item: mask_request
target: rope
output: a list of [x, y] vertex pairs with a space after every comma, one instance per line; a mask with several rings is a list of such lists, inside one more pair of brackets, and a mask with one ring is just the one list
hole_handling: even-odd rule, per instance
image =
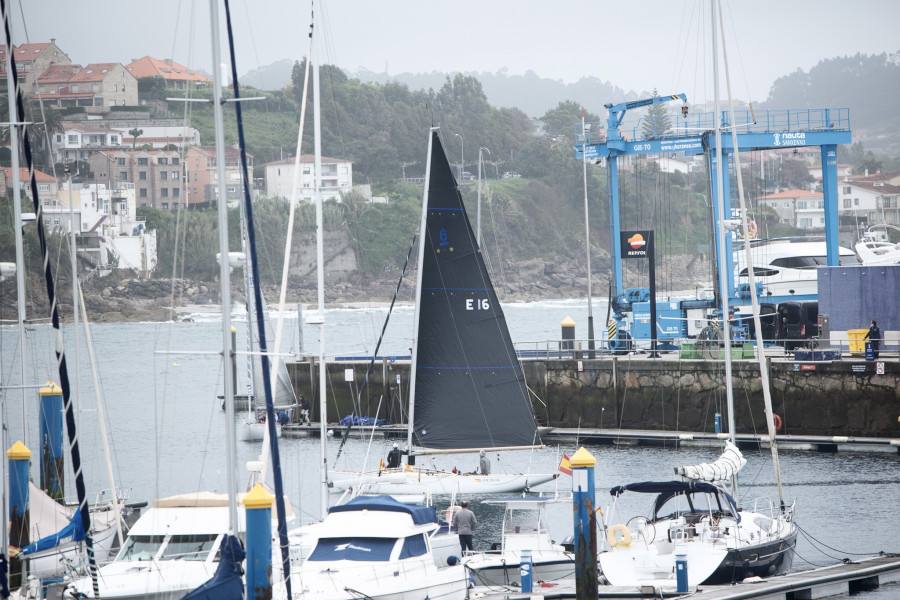
[[[253, 208], [250, 192], [250, 181], [248, 170], [237, 69], [234, 45], [234, 40], [229, 0], [224, 1], [233, 90], [235, 98], [235, 108], [243, 183], [243, 192], [253, 279], [255, 283], [254, 288], [255, 308], [263, 375], [268, 430], [273, 470], [279, 542], [281, 551], [282, 565], [285, 586], [288, 599], [292, 596], [290, 573], [290, 563], [289, 542], [287, 534], [286, 515], [280, 457], [277, 436], [271, 377], [266, 375], [271, 372], [265, 332], [265, 321], [256, 246], [256, 238], [253, 217]], [[226, 198], [220, 198], [218, 202], [224, 202]], [[225, 156], [218, 159], [225, 160]]]

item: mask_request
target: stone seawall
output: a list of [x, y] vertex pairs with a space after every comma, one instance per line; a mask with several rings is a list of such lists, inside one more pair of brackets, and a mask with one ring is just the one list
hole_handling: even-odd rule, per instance
[[[592, 360], [526, 360], [522, 363], [529, 388], [534, 392], [533, 404], [539, 424], [557, 427], [593, 427], [713, 432], [716, 412], [726, 413], [725, 363], [718, 361], [617, 357]], [[900, 437], [900, 364], [895, 358], [881, 363], [850, 360], [821, 363], [806, 363], [769, 359], [773, 407], [783, 421], [783, 434]], [[377, 362], [362, 396], [361, 414], [387, 418], [392, 422], [405, 421], [409, 376], [409, 362]], [[736, 427], [739, 433], [766, 433], [766, 427], [758, 364], [754, 361], [733, 361], [732, 372]], [[328, 363], [328, 421], [333, 422], [349, 413], [365, 377], [367, 363]], [[318, 383], [313, 359], [288, 365], [296, 388], [306, 395], [318, 413], [318, 396], [309, 382]], [[353, 369], [353, 382], [345, 381], [346, 369]], [[884, 365], [884, 374], [877, 373], [877, 364]]]

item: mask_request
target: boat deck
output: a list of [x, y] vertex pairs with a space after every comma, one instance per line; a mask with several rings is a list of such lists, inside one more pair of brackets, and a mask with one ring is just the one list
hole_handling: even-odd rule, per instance
[[[650, 587], [638, 589], [632, 587], [600, 586], [598, 597], [606, 599], [631, 598], [689, 597], [693, 600], [750, 600], [754, 599], [777, 600], [809, 600], [876, 589], [883, 585], [900, 584], [900, 555], [881, 555], [855, 562], [841, 563], [817, 569], [797, 572], [752, 583], [720, 586], [700, 586], [683, 595], [673, 591], [663, 591]], [[568, 579], [550, 587], [543, 587], [536, 583], [532, 594], [523, 594], [517, 588], [475, 587], [474, 597], [486, 600], [533, 600], [575, 597], [575, 579]]]

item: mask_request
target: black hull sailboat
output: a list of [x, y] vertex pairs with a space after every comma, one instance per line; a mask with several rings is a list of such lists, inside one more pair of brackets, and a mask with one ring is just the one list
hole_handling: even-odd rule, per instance
[[[419, 454], [535, 448], [542, 445], [525, 381], [504, 316], [436, 127], [430, 133], [420, 238], [415, 320], [416, 326], [411, 371], [408, 446]], [[334, 488], [341, 491], [352, 487], [372, 493], [497, 493], [521, 491], [553, 479], [556, 474], [490, 473], [466, 474], [408, 466], [369, 473], [335, 473]]]

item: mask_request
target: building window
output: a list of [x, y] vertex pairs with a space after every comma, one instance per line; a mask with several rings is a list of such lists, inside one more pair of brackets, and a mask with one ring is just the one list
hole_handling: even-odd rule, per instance
[[141, 188], [139, 192], [139, 197], [141, 198], [145, 198], [148, 196], [146, 188]]
[[174, 188], [173, 187], [172, 192], [173, 197], [180, 197], [180, 189], [178, 188]]
[[41, 192], [49, 192], [50, 190], [50, 185], [48, 184], [39, 184], [38, 188], [40, 193]]
[[121, 171], [119, 174], [119, 180], [122, 181], [127, 181], [128, 179], [128, 175], [126, 171]]
[[53, 221], [55, 226], [59, 226], [60, 222], [61, 221], [57, 218], [56, 217]]
[[230, 193], [236, 192], [237, 190], [236, 186], [229, 186], [226, 190]]
[[168, 192], [169, 192], [168, 188], [161, 188], [161, 197], [167, 197], [169, 196]]
[[306, 175], [310, 174], [310, 167], [307, 166], [303, 168], [303, 174], [307, 174]]
[[784, 208], [790, 208], [790, 203], [789, 201], [785, 201], [784, 204]]
[[806, 209], [807, 207], [807, 203], [804, 201], [798, 201], [797, 204], [797, 209]]
[[147, 166], [149, 163], [149, 159], [146, 157], [139, 157], [138, 160], [138, 165], [141, 166]]
[[171, 179], [174, 180], [178, 180], [180, 175], [178, 171], [171, 171]]
[[850, 194], [851, 192], [851, 187], [847, 186], [848, 187], [843, 187], [843, 194]]
[[198, 192], [198, 188], [194, 187], [193, 189], [192, 187], [192, 192], [193, 194], [197, 194]]
[[854, 198], [854, 206], [859, 206], [859, 200], [858, 198]]
[[160, 157], [158, 160], [158, 164], [161, 165], [168, 165], [168, 158]]
[[852, 200], [850, 198], [847, 198], [843, 199], [843, 207], [846, 208], [850, 208], [852, 204]]
[[78, 143], [78, 136], [76, 135], [68, 135], [67, 138], [67, 143], [69, 144], [73, 144], [73, 145]]
[[124, 157], [121, 157], [117, 158], [117, 165], [120, 166], [125, 166], [126, 162], [126, 160]]
[[174, 165], [179, 165], [180, 163], [180, 161], [178, 157], [173, 157], [172, 160], [171, 164]]
[[169, 208], [169, 204], [167, 203], [162, 203], [162, 208], [167, 210]]
[[160, 179], [163, 180], [167, 180], [168, 176], [168, 172], [166, 171], [160, 171]]
[[61, 134], [56, 134], [56, 142], [58, 143], [62, 143], [63, 137]]
[[143, 181], [147, 180], [147, 172], [143, 171], [142, 171], [140, 172], [139, 173], [139, 180]]

